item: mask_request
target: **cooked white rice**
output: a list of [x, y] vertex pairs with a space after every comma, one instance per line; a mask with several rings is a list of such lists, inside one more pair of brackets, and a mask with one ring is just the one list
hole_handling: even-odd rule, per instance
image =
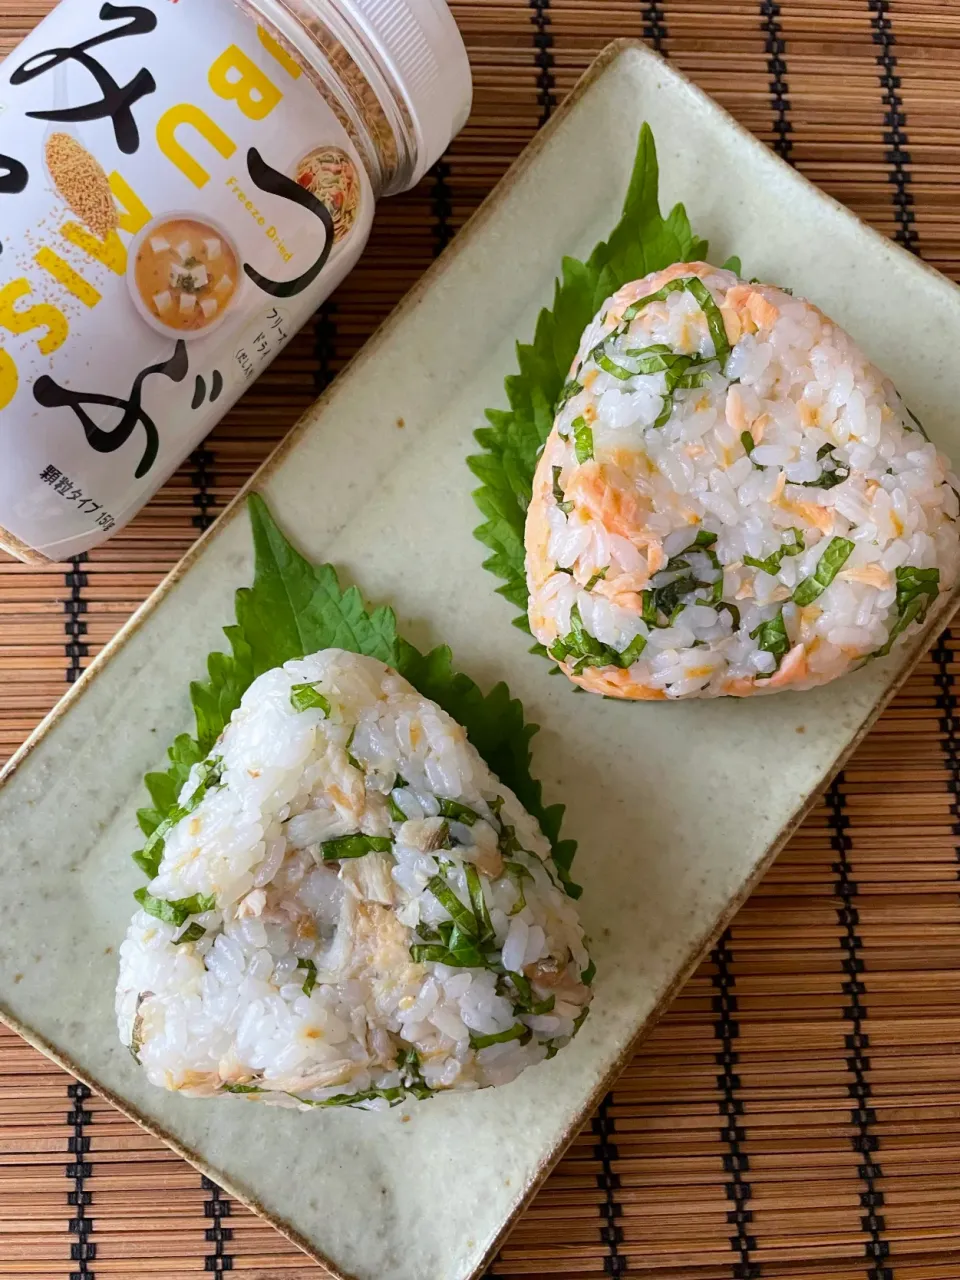
[[629, 698], [672, 698], [751, 694], [822, 685], [914, 632], [938, 594], [952, 588], [958, 572], [958, 481], [884, 375], [870, 363], [846, 333], [810, 304], [772, 285], [750, 284], [705, 263], [681, 263], [619, 289], [585, 331], [554, 426], [538, 465], [526, 533], [530, 628], [572, 679], [593, 691]]
[[560, 887], [546, 838], [515, 796], [494, 777], [457, 723], [392, 670], [376, 660], [332, 648], [269, 671], [254, 681], [207, 761], [193, 769], [179, 799], [183, 815], [164, 832], [161, 866], [122, 943], [116, 1005], [120, 1034], [155, 1085], [197, 1096], [229, 1091], [291, 1106], [352, 1104], [380, 1110], [411, 1094], [499, 1085], [553, 1054], [573, 1036], [590, 1000], [588, 959], [574, 906]]

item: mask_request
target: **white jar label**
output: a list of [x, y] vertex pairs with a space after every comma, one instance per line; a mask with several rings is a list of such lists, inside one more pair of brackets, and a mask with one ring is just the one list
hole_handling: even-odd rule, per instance
[[53, 559], [78, 554], [127, 521], [271, 360], [353, 265], [367, 237], [375, 200], [365, 171], [346, 131], [301, 66], [231, 0], [148, 0], [125, 4], [64, 0], [0, 68], [0, 530]]

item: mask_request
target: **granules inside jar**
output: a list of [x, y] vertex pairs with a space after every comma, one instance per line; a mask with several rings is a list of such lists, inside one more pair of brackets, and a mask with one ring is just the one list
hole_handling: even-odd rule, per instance
[[[365, 72], [345, 45], [317, 12], [316, 0], [275, 0], [273, 5], [263, 0], [238, 0], [239, 6], [253, 13], [259, 23], [277, 43], [303, 70], [335, 114], [365, 162], [371, 180], [378, 192], [397, 178], [404, 162], [398, 143], [397, 124], [408, 137], [413, 137], [414, 128], [409, 110], [402, 98], [392, 95], [391, 104], [399, 119], [392, 122]], [[275, 5], [278, 11], [274, 22], [270, 11]], [[323, 54], [322, 60], [312, 56], [315, 50]], [[281, 15], [287, 19], [282, 31], [280, 25]]]
[[101, 241], [119, 226], [118, 214], [107, 175], [97, 160], [70, 133], [56, 132], [48, 137], [45, 148], [46, 165], [52, 182], [61, 198], [89, 231]]
[[[386, 172], [392, 172], [397, 166], [398, 152], [395, 135], [381, 104], [365, 76], [346, 49], [310, 7], [299, 0], [280, 0], [310, 34], [336, 71], [342, 86], [349, 94], [352, 102], [376, 145], [382, 166]], [[405, 104], [400, 100], [397, 104], [407, 128], [413, 127]]]

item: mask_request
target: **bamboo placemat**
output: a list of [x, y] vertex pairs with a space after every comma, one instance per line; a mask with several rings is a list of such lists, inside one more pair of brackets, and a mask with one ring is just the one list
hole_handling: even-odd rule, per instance
[[[943, 636], [613, 1089], [514, 1231], [490, 1273], [499, 1277], [641, 1275], [653, 1280], [958, 1280], [960, 1267], [960, 739], [958, 631]], [[382, 204], [369, 249], [348, 282], [133, 524], [87, 558], [41, 570], [0, 559], [0, 756], [12, 751], [437, 254], [607, 41], [626, 34], [646, 38], [790, 162], [869, 221], [948, 274], [960, 274], [960, 0], [470, 0], [453, 6], [471, 54], [477, 95], [470, 125], [416, 192]], [[316, 1280], [324, 1274], [274, 1231], [12, 1035], [0, 1029], [0, 1276], [51, 1280], [188, 1276], [232, 1270], [265, 1280]], [[0, 0], [0, 52], [6, 52], [50, 6], [43, 0]]]

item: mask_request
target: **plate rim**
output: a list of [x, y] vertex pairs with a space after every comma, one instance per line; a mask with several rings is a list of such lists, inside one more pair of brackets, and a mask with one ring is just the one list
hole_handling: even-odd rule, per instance
[[[132, 638], [212, 542], [232, 524], [246, 500], [292, 450], [335, 393], [343, 376], [373, 356], [497, 211], [501, 201], [527, 171], [592, 86], [623, 57], [634, 57], [670, 77], [736, 134], [737, 142], [778, 165], [874, 244], [960, 300], [960, 287], [927, 263], [882, 234], [779, 157], [679, 69], [637, 39], [625, 37], [608, 42], [579, 79], [569, 95], [516, 158], [450, 244], [405, 295], [319, 397], [300, 416], [289, 431], [240, 488], [211, 526], [195, 541], [0, 770], [0, 790]], [[960, 582], [931, 610], [921, 631], [909, 643], [901, 668], [861, 722], [852, 738], [823, 770], [816, 784], [771, 841], [753, 869], [713, 924], [688, 946], [683, 962], [654, 1005], [568, 1123], [552, 1150], [543, 1158], [477, 1265], [463, 1280], [480, 1280], [513, 1228], [611, 1085], [659, 1022], [682, 987], [746, 901], [783, 848], [913, 672], [935, 632], [948, 624], [960, 605]], [[298, 1230], [234, 1186], [231, 1179], [99, 1081], [0, 1004], [0, 1021], [67, 1072], [102, 1096], [122, 1114], [170, 1148], [327, 1269], [335, 1280], [358, 1280], [309, 1242]]]

